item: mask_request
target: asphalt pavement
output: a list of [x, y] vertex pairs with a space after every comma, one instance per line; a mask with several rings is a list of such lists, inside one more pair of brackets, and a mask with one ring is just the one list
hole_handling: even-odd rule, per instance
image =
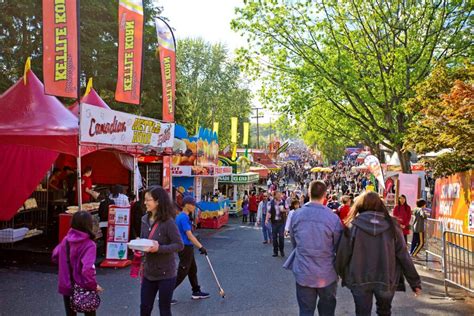
[[[202, 242], [208, 250], [209, 256], [226, 294], [225, 298], [221, 298], [205, 258], [196, 252], [199, 280], [203, 291], [210, 292], [212, 297], [204, 300], [192, 301], [190, 284], [186, 279], [175, 292], [174, 297], [179, 303], [172, 307], [173, 315], [298, 315], [298, 308], [295, 295], [295, 283], [292, 273], [281, 268], [285, 258], [272, 258], [272, 246], [262, 244], [262, 237], [260, 229], [251, 225], [242, 225], [238, 219], [231, 219], [231, 223], [220, 230], [198, 230]], [[30, 265], [23, 263], [0, 268], [0, 316], [21, 315], [64, 315], [62, 299], [56, 290], [57, 284], [56, 268], [52, 266]], [[455, 301], [442, 298], [443, 292], [442, 275], [417, 267], [423, 278], [424, 294], [416, 299], [411, 292], [397, 292], [393, 304], [392, 315], [474, 315], [474, 309], [471, 300]], [[129, 278], [129, 268], [119, 270], [107, 269], [98, 269], [98, 282], [105, 289], [98, 315], [139, 315], [140, 293], [140, 284], [138, 280]], [[349, 289], [338, 287], [336, 315], [354, 315], [354, 305]], [[159, 315], [157, 300], [153, 315]], [[291, 253], [291, 246], [287, 240], [287, 254]]]

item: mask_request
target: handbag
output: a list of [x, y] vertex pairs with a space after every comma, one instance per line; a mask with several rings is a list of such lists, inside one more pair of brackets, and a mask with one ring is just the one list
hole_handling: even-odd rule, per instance
[[97, 310], [101, 302], [101, 300], [96, 290], [89, 290], [85, 289], [80, 286], [74, 281], [73, 272], [72, 266], [70, 260], [70, 246], [68, 241], [66, 241], [67, 262], [68, 264], [70, 279], [72, 290], [72, 295], [70, 299], [70, 306], [72, 310], [79, 313], [83, 313], [92, 312]]
[[[144, 266], [143, 261], [143, 254], [140, 252], [134, 252], [134, 256], [132, 260], [131, 268], [130, 273], [130, 277], [134, 278], [138, 278], [138, 277], [143, 275]], [[156, 222], [150, 232], [147, 239], [151, 239], [159, 225], [158, 222]]]

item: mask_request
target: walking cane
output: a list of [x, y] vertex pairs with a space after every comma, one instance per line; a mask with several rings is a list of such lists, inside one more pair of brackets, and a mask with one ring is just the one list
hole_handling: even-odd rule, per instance
[[208, 264], [216, 282], [219, 289], [219, 295], [223, 298], [225, 298], [225, 293], [217, 277], [210, 260], [207, 254], [205, 256], [207, 260]]

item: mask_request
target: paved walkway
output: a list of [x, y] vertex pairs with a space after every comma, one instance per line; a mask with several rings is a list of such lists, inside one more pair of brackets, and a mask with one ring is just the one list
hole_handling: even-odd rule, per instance
[[[199, 230], [201, 240], [208, 250], [216, 271], [227, 294], [225, 299], [219, 297], [217, 288], [203, 257], [198, 255], [199, 280], [204, 290], [211, 293], [211, 298], [200, 301], [191, 301], [189, 284], [186, 280], [175, 292], [175, 298], [180, 302], [172, 308], [175, 315], [297, 315], [298, 311], [295, 295], [293, 274], [281, 268], [284, 258], [273, 258], [271, 246], [261, 244], [261, 231], [253, 226], [242, 226], [237, 219], [231, 219], [232, 223], [219, 231], [207, 230]], [[36, 266], [32, 267], [19, 266], [19, 267], [0, 268], [0, 315], [64, 315], [62, 301], [56, 290], [57, 279], [54, 267]], [[393, 305], [393, 315], [474, 315], [474, 305], [461, 301], [453, 301], [432, 298], [444, 294], [440, 275], [431, 273], [419, 267], [419, 271], [423, 276], [424, 295], [416, 299], [411, 293], [397, 293]], [[129, 270], [112, 270], [98, 269], [98, 281], [105, 289], [102, 298], [103, 302], [97, 315], [139, 315], [139, 282], [129, 277]], [[351, 294], [346, 288], [339, 288], [337, 296], [338, 301], [336, 315], [354, 315], [354, 306]], [[159, 315], [157, 303], [153, 315]], [[287, 244], [287, 254], [291, 246]]]

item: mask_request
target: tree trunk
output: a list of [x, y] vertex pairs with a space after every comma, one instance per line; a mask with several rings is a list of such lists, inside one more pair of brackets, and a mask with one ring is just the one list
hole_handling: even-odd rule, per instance
[[397, 150], [396, 151], [399, 157], [400, 163], [402, 170], [403, 173], [407, 173], [411, 174], [412, 173], [411, 170], [410, 157], [408, 152], [404, 152], [400, 149], [402, 148], [397, 148]]

